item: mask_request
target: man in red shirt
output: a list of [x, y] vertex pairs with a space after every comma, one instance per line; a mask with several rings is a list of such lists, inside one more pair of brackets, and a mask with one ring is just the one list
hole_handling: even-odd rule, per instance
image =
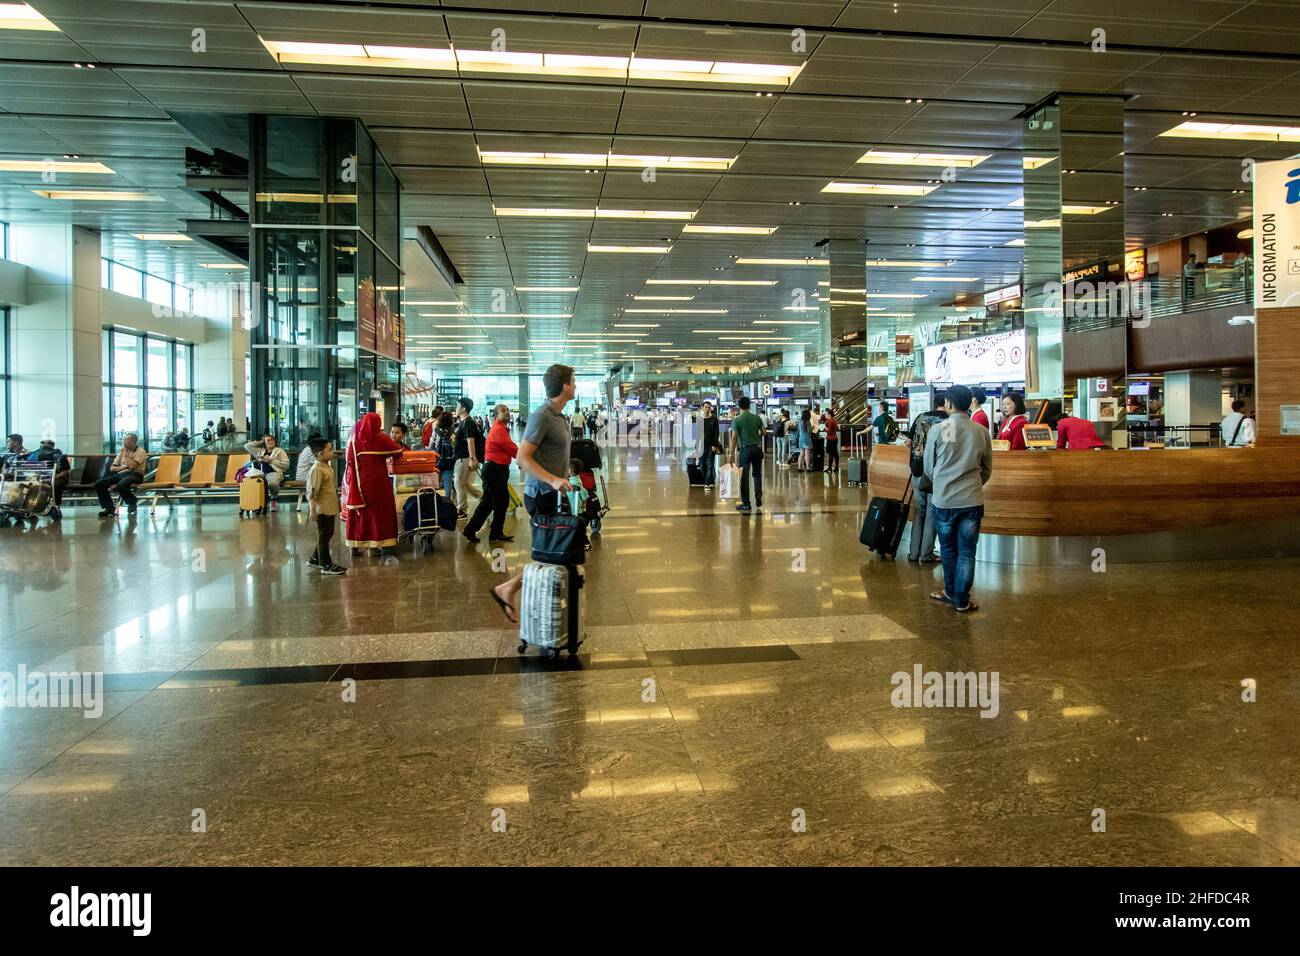
[[972, 411], [969, 419], [974, 423], [979, 425], [987, 431], [990, 426], [988, 415], [982, 408], [983, 403], [987, 400], [987, 395], [983, 388], [976, 386], [971, 387], [972, 397]]
[[476, 509], [462, 533], [471, 542], [479, 542], [477, 533], [491, 512], [492, 522], [489, 537], [490, 542], [509, 541], [514, 539], [504, 534], [504, 521], [509, 508], [508, 477], [511, 463], [519, 451], [510, 436], [508, 426], [511, 414], [507, 405], [500, 404], [494, 408], [494, 418], [484, 443], [484, 463], [481, 470], [484, 492]]
[[1087, 450], [1108, 447], [1099, 438], [1092, 423], [1087, 420], [1067, 415], [1060, 418], [1057, 423], [1057, 449], [1080, 450]]

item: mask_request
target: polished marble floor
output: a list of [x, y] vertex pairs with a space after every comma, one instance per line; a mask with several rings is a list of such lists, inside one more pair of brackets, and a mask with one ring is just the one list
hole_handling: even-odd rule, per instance
[[[940, 571], [871, 557], [856, 541], [866, 491], [820, 475], [768, 473], [765, 513], [749, 517], [686, 481], [674, 456], [641, 449], [607, 453], [611, 513], [587, 563], [587, 641], [576, 664], [516, 656], [516, 640], [486, 590], [526, 561], [526, 521], [503, 558], [448, 534], [427, 557], [404, 550], [395, 568], [360, 558], [343, 578], [322, 578], [305, 567], [313, 541], [303, 513], [240, 521], [229, 501], [100, 522], [91, 504], [72, 509], [61, 526], [0, 530], [0, 669], [103, 671], [107, 683], [102, 717], [71, 709], [0, 709], [0, 864], [977, 864], [1296, 865], [1300, 859], [1300, 675], [1294, 594], [1300, 589], [1300, 560], [1031, 568], [978, 566], [979, 613], [963, 617], [925, 599]], [[975, 708], [895, 708], [891, 675], [922, 669], [999, 673], [999, 713], [984, 719]], [[1254, 679], [1257, 701], [1241, 700], [1244, 678]]]

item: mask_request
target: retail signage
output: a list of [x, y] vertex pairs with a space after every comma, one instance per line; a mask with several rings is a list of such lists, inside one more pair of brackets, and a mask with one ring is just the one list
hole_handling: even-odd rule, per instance
[[1082, 279], [1102, 275], [1103, 263], [1099, 262], [1063, 274], [1063, 283], [1068, 283]]
[[895, 352], [900, 355], [905, 354], [911, 354], [914, 349], [914, 337], [911, 335], [895, 335]]
[[1020, 283], [1007, 287], [989, 292], [985, 294], [984, 299], [985, 305], [990, 305], [1021, 298], [1022, 294], [1022, 289]]
[[1126, 279], [1130, 281], [1140, 281], [1146, 277], [1146, 249], [1136, 249], [1126, 253], [1124, 262], [1125, 274]]
[[374, 279], [366, 278], [360, 284], [358, 290], [358, 345], [377, 354], [400, 361], [404, 361], [404, 320], [393, 306], [397, 297], [396, 291], [376, 287]]
[[927, 382], [939, 382], [968, 383], [984, 381], [1018, 381], [1026, 378], [1026, 341], [1024, 328], [1001, 333], [929, 346], [924, 350], [925, 378]]
[[1254, 167], [1254, 263], [1256, 308], [1274, 308], [1300, 306], [1300, 160], [1294, 159], [1256, 163]]

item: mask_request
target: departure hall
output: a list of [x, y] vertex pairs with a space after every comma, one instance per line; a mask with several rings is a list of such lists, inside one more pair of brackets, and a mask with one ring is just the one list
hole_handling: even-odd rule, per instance
[[1300, 8], [1294, 0], [898, 0], [321, 0], [37, 0], [0, 4], [0, 789], [0, 866], [1300, 866], [1300, 653], [1294, 596], [1300, 588]]

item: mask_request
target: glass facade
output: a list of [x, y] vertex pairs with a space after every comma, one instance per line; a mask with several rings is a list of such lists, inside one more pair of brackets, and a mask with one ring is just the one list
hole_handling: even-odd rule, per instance
[[153, 304], [178, 313], [189, 313], [193, 311], [193, 293], [190, 288], [133, 268], [112, 260], [101, 258], [101, 287], [117, 293], [143, 299]]
[[370, 410], [380, 411], [388, 425], [397, 415], [405, 337], [401, 302], [399, 183], [363, 125], [352, 119], [256, 115], [252, 119], [253, 222], [250, 269], [256, 298], [252, 305], [251, 417], [254, 431], [267, 430], [288, 448], [299, 448], [314, 431], [337, 441], [346, 438], [359, 415]]
[[0, 427], [5, 435], [9, 434], [11, 429], [9, 418], [10, 396], [9, 347], [9, 309], [5, 307], [0, 307]]
[[127, 433], [137, 432], [143, 447], [150, 451], [170, 450], [170, 438], [183, 427], [194, 435], [193, 392], [193, 345], [184, 342], [115, 329], [103, 329], [103, 444], [106, 451], [116, 451]]

